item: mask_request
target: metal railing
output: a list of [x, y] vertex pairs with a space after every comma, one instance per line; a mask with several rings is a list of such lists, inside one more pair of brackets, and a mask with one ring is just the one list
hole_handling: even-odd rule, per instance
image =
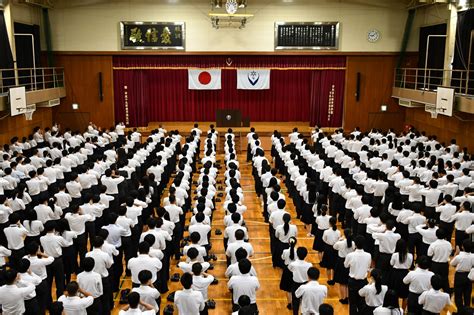
[[[398, 68], [395, 72], [394, 87], [430, 91], [435, 91], [438, 86], [449, 87], [453, 88], [456, 93], [466, 95], [474, 95], [474, 71], [460, 70], [426, 69], [424, 68]], [[449, 83], [447, 84], [443, 84], [444, 78], [450, 78]]]
[[64, 87], [64, 68], [52, 67], [47, 67], [43, 68], [29, 68], [7, 69], [0, 69], [0, 94], [4, 94], [8, 92], [11, 87], [21, 86], [25, 86], [26, 91], [32, 91], [60, 87]]

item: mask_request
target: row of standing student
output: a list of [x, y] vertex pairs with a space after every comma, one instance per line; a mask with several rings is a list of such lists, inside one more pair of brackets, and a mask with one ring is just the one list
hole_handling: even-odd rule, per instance
[[[325, 206], [323, 206], [322, 209], [319, 209], [318, 214], [323, 214], [322, 218], [319, 215], [316, 219], [316, 222], [321, 229], [317, 229], [316, 237], [314, 243], [316, 251], [317, 250], [324, 252], [323, 258], [320, 264], [330, 269], [335, 269], [335, 280], [341, 285], [340, 288], [342, 298], [341, 298], [340, 302], [345, 304], [347, 301], [345, 291], [346, 291], [347, 275], [346, 277], [347, 268], [341, 267], [341, 262], [347, 254], [347, 248], [345, 249], [343, 245], [343, 240], [338, 241], [338, 232], [335, 228], [336, 219], [326, 214], [327, 210]], [[292, 178], [288, 173], [288, 169], [291, 169], [291, 165], [290, 168], [285, 168], [286, 173], [287, 177], [287, 184], [291, 196], [293, 191], [293, 196], [299, 192], [292, 189], [296, 186], [292, 186], [292, 181], [288, 181], [288, 178]], [[392, 281], [396, 283], [402, 281], [403, 277], [400, 277], [401, 273], [393, 272], [391, 274], [396, 276], [392, 276]], [[334, 280], [332, 280], [332, 273], [330, 270], [328, 273], [328, 284], [332, 285], [334, 284]], [[462, 289], [460, 289], [457, 295], [462, 295], [466, 293], [468, 288], [464, 285]], [[405, 247], [405, 254], [406, 252], [406, 245], [396, 243], [397, 247], [402, 249], [398, 250], [403, 252], [403, 247]], [[396, 258], [392, 255], [386, 255], [389, 262], [391, 259], [392, 265]], [[383, 259], [379, 259], [377, 265], [380, 266], [385, 260], [385, 265], [387, 265], [387, 260]], [[350, 238], [351, 230], [345, 230], [346, 238]], [[397, 239], [397, 238], [392, 238], [391, 243], [393, 248]], [[402, 290], [401, 288], [394, 286], [403, 295], [404, 295], [403, 291], [409, 291], [407, 290]], [[393, 222], [389, 222], [390, 226], [389, 230], [393, 229]], [[389, 282], [389, 278], [391, 277], [385, 276], [385, 283]], [[335, 250], [338, 249], [338, 255], [335, 255]], [[333, 238], [327, 236], [332, 234], [334, 234]], [[298, 210], [298, 204], [296, 201], [295, 204]], [[383, 253], [381, 253], [382, 258], [385, 258]], [[347, 245], [349, 245], [350, 241], [347, 241]], [[435, 249], [432, 251], [436, 251], [436, 247], [432, 247]], [[467, 273], [464, 275], [467, 279]], [[299, 170], [301, 175], [301, 167]], [[441, 283], [445, 281], [441, 279]], [[344, 246], [349, 248], [351, 246]], [[418, 301], [415, 303], [419, 305]], [[332, 229], [335, 232], [331, 232]], [[334, 265], [334, 259], [336, 263]], [[280, 160], [280, 165], [282, 165]], [[324, 202], [326, 200], [321, 200]], [[406, 287], [408, 285], [403, 285]], [[293, 156], [294, 159], [296, 156]], [[322, 219], [326, 218], [326, 220]], [[338, 245], [334, 244], [338, 243]], [[466, 268], [470, 268], [469, 266]], [[404, 274], [408, 273], [408, 271]], [[413, 309], [413, 305], [411, 308]]]
[[273, 266], [283, 268], [280, 288], [288, 293], [288, 303], [287, 308], [293, 311], [293, 314], [299, 314], [300, 310], [302, 314], [310, 314], [317, 313], [327, 294], [327, 288], [319, 283], [319, 270], [306, 260], [309, 251], [304, 247], [296, 247], [296, 238], [297, 230], [296, 225], [290, 224], [291, 216], [285, 209], [286, 204], [285, 197], [281, 192], [279, 184], [280, 180], [276, 177], [276, 173], [271, 170], [269, 162], [265, 157], [256, 133], [252, 132], [248, 135], [249, 143], [250, 158], [252, 162], [257, 194], [261, 197], [264, 208], [263, 216], [269, 223], [269, 228]]
[[[39, 292], [38, 297], [39, 313], [44, 312], [44, 308], [51, 306], [51, 296], [46, 293], [50, 291], [53, 277], [55, 277], [57, 296], [62, 296], [65, 280], [69, 283], [72, 272], [80, 273], [80, 269], [71, 268], [77, 260], [77, 255], [80, 253], [82, 269], [90, 259], [84, 257], [92, 258], [96, 261], [95, 251], [99, 250], [108, 257], [106, 261], [110, 259], [110, 263], [102, 264], [95, 262], [94, 271], [102, 278], [101, 283], [103, 291], [101, 295], [94, 296], [95, 300], [95, 305], [100, 304], [101, 308], [100, 313], [108, 313], [113, 305], [112, 296], [112, 291], [118, 291], [118, 284], [115, 289], [112, 283], [118, 283], [121, 273], [115, 272], [115, 268], [112, 268], [112, 258], [113, 256], [117, 270], [123, 271], [121, 259], [116, 259], [123, 250], [135, 252], [135, 256], [138, 249], [123, 248], [120, 243], [121, 239], [131, 238], [125, 234], [109, 233], [121, 229], [121, 226], [111, 221], [118, 219], [116, 214], [117, 208], [111, 207], [108, 210], [112, 213], [103, 218], [104, 224], [99, 224], [96, 229], [97, 233], [90, 233], [90, 242], [94, 250], [86, 254], [84, 248], [88, 242], [83, 236], [86, 226], [86, 222], [91, 222], [96, 223], [100, 220], [91, 220], [92, 215], [82, 213], [81, 205], [73, 204], [64, 208], [71, 209], [71, 213], [67, 213], [68, 218], [56, 220], [48, 214], [44, 224], [45, 235], [39, 238], [45, 254], [38, 252], [38, 244], [34, 239], [29, 243], [26, 257], [32, 265], [31, 269], [44, 280], [37, 287]], [[132, 176], [127, 176], [123, 174], [115, 176], [106, 170], [104, 175], [100, 179], [106, 188], [105, 193], [111, 196], [113, 200], [108, 199], [113, 204], [119, 203], [119, 196], [113, 193], [120, 191], [117, 186], [124, 181], [125, 176], [130, 187], [138, 188], [147, 181], [143, 181], [135, 186], [136, 180], [134, 181]], [[152, 141], [149, 142], [134, 153], [140, 151], [141, 149], [148, 150], [148, 156], [141, 151], [142, 157], [140, 166], [145, 168], [150, 161], [147, 157], [152, 157], [158, 153], [154, 146]], [[11, 228], [19, 230], [16, 236], [20, 236], [26, 229], [18, 222], [14, 223], [18, 226]], [[125, 221], [132, 219], [126, 217], [128, 209], [123, 206], [118, 210], [119, 214], [124, 216]], [[135, 219], [147, 219], [146, 210], [142, 208], [144, 216], [136, 215]], [[104, 239], [112, 241], [106, 244], [109, 252], [103, 251]], [[48, 288], [45, 295], [40, 289], [44, 283]], [[159, 184], [154, 183], [147, 187], [147, 189], [156, 189]], [[98, 312], [97, 308], [90, 307], [89, 312], [93, 314]], [[174, 142], [176, 145], [178, 141], [167, 141], [166, 144], [168, 148]], [[19, 270], [20, 263], [24, 265], [24, 261], [14, 263]], [[69, 308], [69, 298], [64, 298], [64, 302]], [[135, 158], [134, 154], [127, 156], [122, 156], [122, 158]], [[8, 235], [9, 245], [13, 242], [13, 238]], [[71, 272], [66, 274], [66, 280], [64, 270], [71, 270]], [[151, 204], [151, 199], [142, 200]], [[115, 238], [115, 242], [110, 238], [113, 234]], [[166, 177], [166, 174], [161, 178], [162, 182]], [[27, 225], [32, 226], [32, 222], [28, 222]], [[120, 209], [124, 209], [124, 213], [121, 213]], [[62, 233], [58, 235], [56, 229]], [[14, 249], [18, 253], [21, 249]], [[67, 232], [71, 227], [73, 231]], [[113, 162], [109, 166], [113, 168]], [[38, 212], [38, 208], [32, 210]], [[51, 213], [53, 209], [47, 209]], [[58, 229], [63, 226], [65, 229]], [[172, 165], [172, 161], [170, 161], [169, 165]], [[16, 243], [21, 245], [21, 241]], [[134, 170], [138, 173], [139, 169]], [[102, 303], [96, 303], [100, 300]], [[109, 222], [108, 226], [105, 222]], [[14, 258], [11, 262], [15, 262]]]

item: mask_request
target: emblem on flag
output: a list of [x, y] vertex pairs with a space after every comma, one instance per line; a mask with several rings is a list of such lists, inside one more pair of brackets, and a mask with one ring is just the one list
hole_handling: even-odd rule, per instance
[[248, 75], [248, 79], [250, 83], [251, 84], [253, 85], [251, 86], [255, 86], [258, 82], [260, 76], [258, 72], [254, 71], [251, 71]]
[[270, 89], [270, 69], [255, 69], [253, 70], [237, 70], [237, 89], [250, 89], [255, 90]]

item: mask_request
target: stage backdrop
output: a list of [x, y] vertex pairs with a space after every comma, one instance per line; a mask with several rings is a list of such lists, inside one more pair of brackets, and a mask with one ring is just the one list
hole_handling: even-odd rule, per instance
[[[343, 102], [345, 73], [345, 57], [333, 56], [329, 57], [309, 56], [268, 56], [238, 55], [234, 56], [170, 55], [158, 56], [114, 56], [114, 73], [115, 120], [126, 122], [128, 126], [144, 126], [153, 121], [214, 121], [216, 109], [241, 109], [243, 117], [249, 117], [251, 121], [310, 121], [313, 126], [316, 122], [324, 127], [342, 127]], [[188, 68], [222, 68], [222, 90], [188, 90]], [[270, 90], [237, 90], [237, 70], [242, 68], [271, 68]]]

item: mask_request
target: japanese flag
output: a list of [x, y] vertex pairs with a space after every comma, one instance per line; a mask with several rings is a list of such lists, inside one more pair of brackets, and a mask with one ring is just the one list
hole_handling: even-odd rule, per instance
[[221, 69], [205, 69], [201, 70], [189, 69], [188, 72], [188, 88], [192, 90], [217, 90], [221, 89]]

